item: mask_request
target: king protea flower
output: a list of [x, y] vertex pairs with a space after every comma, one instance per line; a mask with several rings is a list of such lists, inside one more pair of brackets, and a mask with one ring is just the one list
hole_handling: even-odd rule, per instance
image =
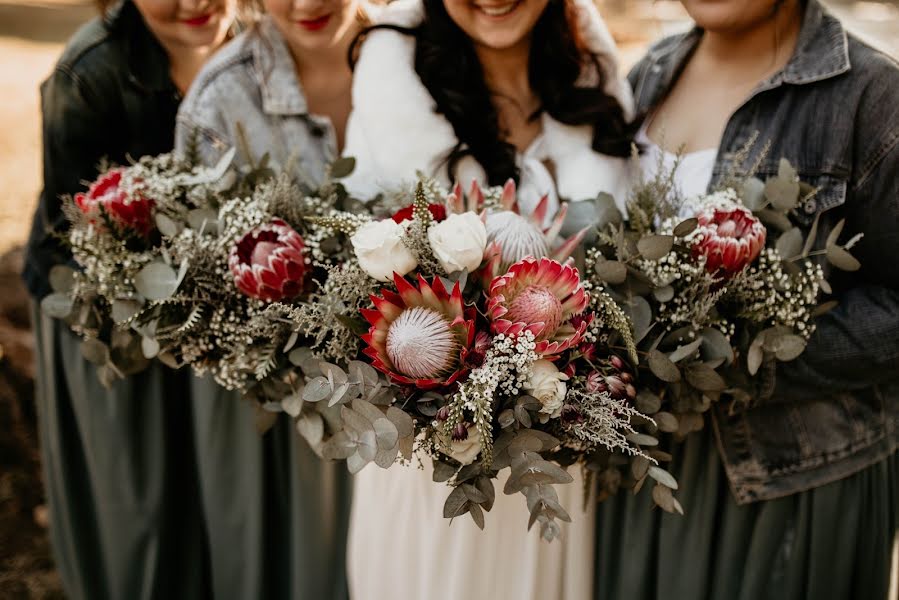
[[245, 235], [231, 250], [229, 256], [229, 267], [239, 290], [249, 297], [269, 302], [274, 302], [293, 298], [301, 294], [306, 269], [304, 251], [305, 245], [300, 235], [286, 223], [278, 218], [269, 223], [260, 226]]
[[512, 265], [527, 257], [532, 257], [538, 259], [546, 257], [562, 262], [570, 256], [581, 242], [587, 230], [585, 228], [570, 238], [557, 245], [557, 239], [566, 216], [568, 205], [563, 203], [548, 229], [543, 227], [549, 206], [548, 196], [543, 197], [529, 216], [521, 215], [518, 207], [515, 182], [510, 179], [504, 186], [501, 198], [502, 210], [490, 212], [485, 220], [488, 238], [488, 262], [485, 272], [485, 277], [488, 281], [506, 271]]
[[581, 283], [577, 269], [547, 258], [538, 259], [526, 258], [510, 267], [506, 274], [495, 279], [490, 286], [487, 309], [494, 333], [516, 336], [527, 330], [533, 333], [537, 341], [536, 352], [542, 355], [557, 354], [579, 343], [591, 319], [578, 319], [576, 326], [571, 319], [586, 310], [589, 298]]
[[396, 383], [429, 389], [451, 385], [466, 371], [466, 357], [475, 339], [475, 310], [464, 306], [459, 283], [455, 284], [450, 294], [438, 277], [430, 284], [419, 275], [417, 287], [396, 273], [394, 280], [398, 293], [383, 288], [380, 296], [371, 296], [375, 309], [362, 309], [363, 315], [371, 325], [369, 331], [362, 339], [367, 345], [364, 352], [372, 361], [373, 366], [390, 377]]
[[153, 200], [144, 198], [138, 194], [130, 195], [122, 188], [123, 169], [112, 169], [99, 177], [89, 188], [87, 193], [79, 193], [75, 195], [74, 200], [76, 204], [85, 215], [95, 224], [103, 213], [113, 222], [135, 232], [144, 237], [148, 236], [154, 227], [152, 211], [155, 204]]
[[707, 269], [710, 273], [729, 278], [741, 271], [755, 260], [764, 246], [766, 239], [766, 230], [763, 224], [747, 209], [741, 206], [735, 206], [729, 209], [710, 209], [698, 214], [697, 242], [693, 246], [693, 257], [705, 256]]

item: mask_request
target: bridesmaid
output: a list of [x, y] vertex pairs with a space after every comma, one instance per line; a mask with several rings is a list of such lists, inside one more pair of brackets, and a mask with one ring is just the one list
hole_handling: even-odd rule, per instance
[[[98, 381], [95, 368], [81, 356], [79, 339], [61, 322], [42, 316], [36, 307], [33, 315], [37, 354], [37, 398], [42, 456], [50, 514], [50, 532], [55, 558], [67, 595], [76, 599], [204, 598], [209, 594], [204, 540], [193, 460], [183, 460], [193, 452], [187, 372], [176, 372], [157, 366], [105, 389]], [[72, 259], [53, 234], [66, 227], [59, 196], [83, 191], [84, 182], [94, 180], [102, 158], [125, 165], [130, 157], [168, 152], [173, 148], [175, 117], [180, 98], [202, 65], [226, 39], [235, 19], [235, 0], [190, 1], [166, 0], [126, 0], [112, 7], [101, 1], [102, 15], [85, 26], [72, 38], [42, 90], [44, 185], [27, 248], [24, 280], [36, 301], [49, 292], [49, 268]]]
[[[604, 191], [619, 193], [625, 186], [631, 139], [625, 118], [631, 99], [626, 85], [617, 78], [616, 53], [608, 32], [591, 0], [493, 0], [473, 3], [467, 0], [406, 0], [389, 5], [378, 18], [386, 26], [369, 31], [362, 45], [353, 83], [353, 111], [348, 128], [346, 154], [357, 158], [358, 170], [346, 184], [361, 197], [397, 188], [421, 170], [447, 184], [456, 179], [466, 185], [475, 177], [483, 184], [500, 185], [510, 178], [517, 180], [523, 213], [531, 212], [542, 194], [549, 194], [554, 204], [547, 217], [554, 217], [559, 199], [582, 200]], [[351, 593], [367, 600], [400, 600], [474, 598], [529, 600], [586, 600], [592, 596], [593, 511], [583, 511], [583, 481], [575, 471], [575, 482], [559, 488], [560, 501], [571, 512], [574, 524], [562, 524], [562, 538], [550, 544], [540, 539], [539, 527], [527, 532], [528, 511], [523, 497], [502, 495], [503, 473], [497, 485], [496, 501], [482, 532], [467, 517], [450, 523], [441, 513], [449, 489], [432, 482], [430, 460], [422, 469], [398, 466], [386, 471], [370, 464], [356, 476], [348, 554]]]
[[[217, 597], [321, 600], [347, 597], [344, 561], [351, 480], [344, 463], [325, 463], [311, 451], [286, 414], [280, 414], [270, 431], [260, 436], [254, 424], [254, 406], [208, 379], [193, 379], [194, 425], [206, 528], [210, 535], [213, 588]], [[320, 184], [327, 165], [340, 155], [350, 103], [351, 73], [347, 57], [350, 44], [364, 22], [363, 6], [358, 0], [263, 0], [266, 15], [239, 36], [204, 68], [178, 112], [177, 147], [183, 151], [195, 141], [202, 161], [213, 165], [228, 148], [237, 147], [237, 164], [257, 161], [268, 152], [274, 170], [286, 169], [298, 183]]]
[[631, 73], [639, 111], [647, 115], [640, 138], [648, 149], [644, 163], [651, 170], [660, 154], [671, 163], [670, 149], [686, 149], [679, 183], [687, 195], [715, 188], [734, 165], [735, 154], [757, 131], [759, 136], [747, 163], [761, 160], [760, 177], [776, 174], [778, 160], [783, 156], [798, 168], [800, 178], [818, 188], [817, 196], [803, 205], [795, 217], [806, 228], [818, 216], [821, 241], [841, 218], [847, 219], [843, 240], [862, 232], [865, 236], [853, 252], [864, 265], [859, 273], [831, 273], [829, 278], [840, 306], [820, 318], [805, 355], [780, 366], [769, 389], [760, 392], [751, 408], [730, 416], [725, 406], [714, 409], [704, 431], [687, 440], [675, 458], [686, 517], [649, 513], [650, 494], [614, 498], [598, 508], [596, 594], [597, 600], [760, 599], [887, 599], [892, 550], [896, 538], [899, 504], [899, 269], [892, 258], [899, 250], [899, 71], [895, 62], [851, 36], [816, 0], [682, 0], [697, 28], [657, 43]]

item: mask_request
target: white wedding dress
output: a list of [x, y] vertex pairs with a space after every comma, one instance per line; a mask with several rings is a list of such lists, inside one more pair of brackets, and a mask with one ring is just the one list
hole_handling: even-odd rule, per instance
[[[430, 459], [423, 457], [424, 467], [395, 465], [386, 471], [371, 463], [355, 477], [347, 557], [350, 592], [352, 600], [591, 600], [593, 588], [595, 500], [583, 500], [584, 483], [578, 468], [570, 469], [575, 482], [556, 486], [560, 502], [574, 520], [571, 524], [561, 523], [561, 536], [552, 542], [543, 541], [537, 524], [528, 532], [529, 514], [523, 494], [507, 496], [501, 493], [509, 472], [506, 468], [495, 483], [496, 499], [482, 532], [467, 514], [450, 521], [443, 517], [443, 505], [452, 488], [433, 482]], [[452, 126], [434, 110], [433, 100], [414, 71], [414, 39], [391, 31], [374, 31], [367, 36], [354, 72], [353, 111], [348, 121], [345, 154], [356, 158], [356, 172], [342, 181], [355, 196], [365, 198], [411, 183], [417, 170], [436, 177], [445, 187], [449, 184], [441, 163], [457, 142]], [[518, 159], [520, 171], [519, 202], [523, 214], [532, 211], [542, 194], [551, 195], [550, 221], [558, 206], [558, 197], [579, 201], [607, 191], [623, 202], [629, 179], [628, 161], [597, 154], [591, 148], [592, 128], [565, 125], [543, 114], [541, 135]], [[629, 89], [618, 75], [614, 44], [592, 0], [572, 0], [577, 7], [579, 32], [590, 49], [599, 56], [608, 92], [618, 99], [627, 112], [633, 107]], [[422, 0], [399, 0], [371, 13], [375, 21], [414, 27], [423, 19]], [[460, 163], [457, 175], [466, 188], [472, 178], [484, 181], [484, 170], [470, 156]]]
[[[561, 522], [561, 537], [549, 543], [541, 538], [539, 523], [528, 532], [529, 513], [523, 494], [505, 495], [502, 491], [510, 470], [504, 469], [494, 483], [496, 498], [493, 508], [485, 516], [485, 530], [480, 530], [467, 513], [451, 521], [443, 517], [443, 505], [452, 488], [432, 481], [432, 466], [430, 458], [423, 456], [421, 469], [416, 458], [410, 466], [395, 465], [386, 471], [371, 463], [355, 477], [348, 546], [347, 567], [352, 600], [592, 600], [595, 499], [584, 500], [584, 483], [579, 466], [570, 469], [574, 482], [555, 486], [560, 502], [572, 518], [572, 524]], [[548, 192], [558, 207], [549, 171], [542, 165], [544, 141], [541, 135], [519, 159], [523, 185], [518, 189], [523, 212], [533, 209], [540, 195]]]

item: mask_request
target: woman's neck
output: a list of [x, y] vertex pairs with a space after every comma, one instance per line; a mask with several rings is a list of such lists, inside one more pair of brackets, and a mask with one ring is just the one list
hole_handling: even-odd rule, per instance
[[736, 79], [770, 75], [784, 67], [794, 52], [801, 27], [801, 2], [796, 0], [786, 2], [768, 18], [750, 28], [714, 31], [706, 30], [697, 48], [695, 56], [718, 73], [733, 74]]
[[527, 99], [533, 94], [529, 79], [529, 63], [530, 41], [524, 40], [516, 46], [502, 49], [495, 49], [479, 45], [475, 45], [475, 50], [482, 68], [487, 86], [494, 94], [505, 97]]
[[348, 60], [348, 53], [353, 40], [360, 29], [359, 25], [354, 22], [341, 36], [339, 40], [331, 46], [319, 48], [297, 47], [287, 42], [298, 74], [302, 81], [341, 74], [346, 75], [351, 73]]
[[185, 48], [173, 49], [165, 48], [169, 59], [171, 77], [176, 87], [182, 95], [186, 92], [192, 82], [210, 56], [216, 51], [217, 47], [210, 46], [201, 48]]

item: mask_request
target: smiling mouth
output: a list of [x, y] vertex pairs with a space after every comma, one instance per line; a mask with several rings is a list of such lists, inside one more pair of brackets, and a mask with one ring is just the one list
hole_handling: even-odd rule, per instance
[[202, 26], [208, 23], [213, 16], [210, 14], [202, 15], [188, 19], [184, 19], [183, 21], [186, 25], [197, 27]]
[[500, 4], [493, 4], [487, 5], [477, 4], [473, 5], [482, 13], [489, 17], [496, 18], [503, 17], [512, 13], [522, 2], [522, 0], [516, 0], [516, 1]]
[[313, 31], [323, 29], [328, 23], [331, 17], [331, 13], [314, 19], [298, 20], [299, 25], [308, 30]]

